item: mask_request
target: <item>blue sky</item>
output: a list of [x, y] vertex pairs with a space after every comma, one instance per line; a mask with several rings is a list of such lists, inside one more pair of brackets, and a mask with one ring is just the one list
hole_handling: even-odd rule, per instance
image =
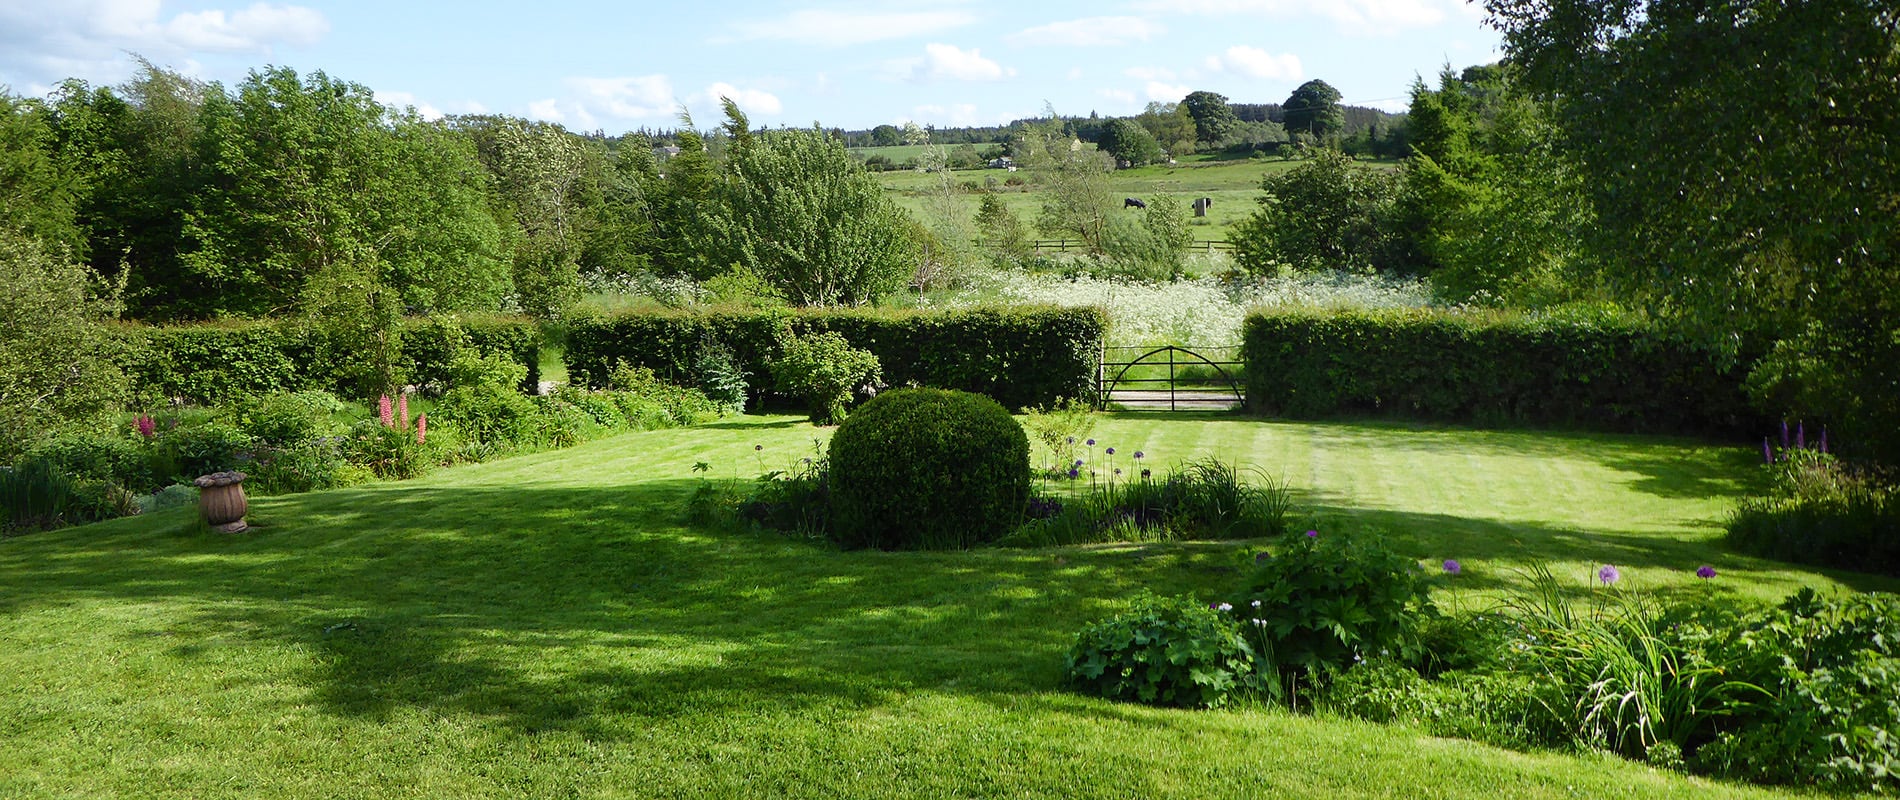
[[936, 126], [990, 124], [1041, 114], [1048, 105], [1065, 114], [1133, 115], [1151, 101], [1176, 102], [1190, 90], [1216, 90], [1235, 102], [1282, 102], [1299, 83], [1320, 77], [1339, 89], [1348, 103], [1402, 110], [1413, 77], [1495, 60], [1499, 41], [1476, 6], [1456, 0], [1096, 0], [1092, 2], [1004, 2], [1000, 0], [888, 0], [884, 2], [402, 2], [279, 2], [127, 0], [0, 0], [0, 83], [16, 94], [42, 95], [63, 77], [113, 85], [132, 73], [134, 52], [166, 67], [231, 86], [264, 64], [319, 71], [372, 88], [383, 102], [414, 106], [426, 115], [491, 112], [562, 122], [572, 129], [618, 133], [640, 127], [671, 127], [682, 103], [704, 128], [716, 122], [716, 97], [733, 96], [757, 124], [862, 128], [911, 120]]

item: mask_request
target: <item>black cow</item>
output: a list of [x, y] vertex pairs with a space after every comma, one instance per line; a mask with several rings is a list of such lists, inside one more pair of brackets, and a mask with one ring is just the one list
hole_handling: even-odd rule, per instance
[[1124, 201], [1124, 208], [1131, 208], [1146, 209], [1146, 206], [1144, 202], [1135, 198], [1126, 198]]

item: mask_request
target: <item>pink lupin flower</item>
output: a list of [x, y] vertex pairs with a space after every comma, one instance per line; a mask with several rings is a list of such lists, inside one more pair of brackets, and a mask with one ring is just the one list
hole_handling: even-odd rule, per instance
[[140, 415], [135, 422], [137, 432], [145, 439], [149, 440], [155, 437], [155, 420], [149, 415]]
[[399, 417], [404, 429], [408, 429], [410, 420], [406, 394], [399, 394], [398, 399]]
[[426, 444], [426, 413], [418, 416], [416, 420], [416, 441], [418, 445]]
[[390, 428], [394, 428], [394, 416], [391, 401], [388, 395], [380, 395], [378, 407], [378, 413], [379, 419], [384, 426]]

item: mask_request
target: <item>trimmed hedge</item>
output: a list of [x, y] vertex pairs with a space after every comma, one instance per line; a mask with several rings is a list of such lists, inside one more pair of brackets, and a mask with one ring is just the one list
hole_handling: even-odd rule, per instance
[[654, 370], [663, 379], [684, 385], [700, 385], [701, 379], [693, 359], [706, 342], [729, 347], [748, 376], [749, 392], [754, 397], [774, 389], [766, 362], [775, 354], [777, 330], [788, 323], [797, 334], [834, 330], [854, 346], [877, 355], [887, 385], [955, 389], [988, 395], [1009, 409], [1051, 404], [1059, 397], [1093, 400], [1106, 326], [1106, 315], [1098, 308], [1021, 307], [1004, 309], [924, 311], [863, 309], [793, 310], [789, 309], [637, 312], [609, 318], [577, 318], [569, 322], [565, 354], [572, 379], [598, 388], [618, 360]]
[[1727, 358], [1679, 331], [1635, 320], [1534, 317], [1506, 314], [1408, 310], [1398, 311], [1327, 313], [1298, 311], [1251, 314], [1244, 323], [1243, 361], [1250, 411], [1293, 418], [1365, 415], [1462, 422], [1572, 426], [1628, 432], [1739, 435], [1762, 429], [1761, 417], [1751, 409], [1743, 387], [1749, 358]]
[[[128, 326], [122, 327], [124, 347], [121, 365], [130, 379], [135, 396], [150, 398], [181, 398], [200, 403], [216, 403], [259, 394], [317, 389], [336, 392], [342, 380], [334, 363], [322, 363], [317, 334], [292, 322], [259, 321], [154, 327]], [[523, 390], [531, 393], [539, 379], [539, 328], [527, 318], [477, 317], [459, 319], [415, 318], [404, 323], [401, 354], [412, 384], [442, 380], [459, 334], [465, 334], [470, 344], [484, 354], [499, 354], [528, 367]]]
[[923, 388], [893, 390], [879, 394], [845, 419], [831, 440], [827, 451], [830, 485], [830, 537], [844, 548], [913, 549], [965, 549], [998, 539], [1022, 521], [1031, 483], [1028, 436], [1005, 408], [991, 398], [960, 391]]

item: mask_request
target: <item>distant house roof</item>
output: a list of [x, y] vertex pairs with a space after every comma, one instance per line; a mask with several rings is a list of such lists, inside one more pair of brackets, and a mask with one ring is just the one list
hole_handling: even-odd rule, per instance
[[656, 155], [663, 155], [669, 157], [678, 155], [682, 150], [677, 146], [667, 145], [653, 148]]

